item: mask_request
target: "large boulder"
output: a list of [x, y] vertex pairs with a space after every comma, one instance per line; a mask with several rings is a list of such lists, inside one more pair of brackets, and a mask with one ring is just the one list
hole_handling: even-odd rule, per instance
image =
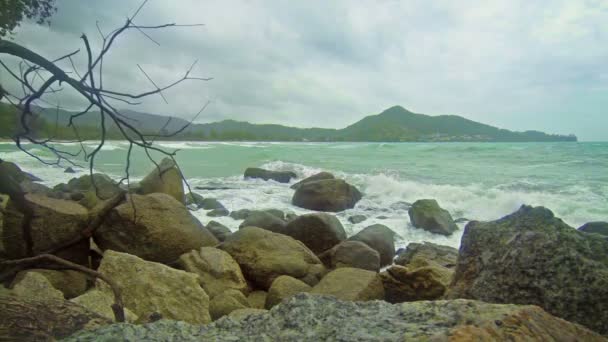
[[52, 286], [52, 284], [41, 274], [33, 272], [29, 272], [25, 273], [22, 273], [17, 277], [14, 280], [11, 286], [11, 291], [14, 295], [22, 297], [34, 298], [46, 301], [49, 300], [63, 300], [64, 298], [63, 293]]
[[410, 266], [419, 267], [431, 265], [438, 265], [453, 270], [456, 266], [458, 255], [458, 249], [452, 247], [440, 245], [429, 242], [422, 243], [409, 243], [406, 248], [395, 260], [395, 264], [403, 266]]
[[344, 267], [346, 268], [339, 268], [329, 273], [316, 285], [312, 288], [311, 293], [318, 294], [331, 295], [342, 300], [358, 301], [379, 300], [384, 299], [384, 290], [382, 282], [378, 274], [374, 272], [360, 269]]
[[199, 208], [201, 208], [205, 210], [227, 210], [221, 202], [214, 198], [203, 198], [199, 203]]
[[310, 285], [316, 284], [325, 270], [319, 258], [302, 243], [286, 235], [271, 232], [262, 228], [252, 227], [246, 227], [234, 233], [221, 244], [219, 248], [229, 253], [239, 264], [246, 278], [254, 283], [260, 288], [265, 290], [269, 289], [274, 279], [281, 275], [288, 275], [301, 280]]
[[111, 249], [117, 251], [133, 254], [147, 260], [165, 263], [171, 263], [184, 253], [206, 246], [213, 246], [220, 243], [185, 207], [171, 196], [161, 193], [156, 193], [148, 195], [140, 195], [132, 194], [128, 196], [126, 201], [110, 211], [103, 223], [95, 233], [94, 237], [97, 244], [103, 250]]
[[181, 203], [185, 205], [185, 194], [183, 184], [182, 176], [181, 172], [175, 163], [171, 158], [166, 157], [141, 181], [139, 183], [138, 193], [143, 194], [164, 193], [174, 198]]
[[209, 311], [212, 319], [215, 320], [227, 315], [236, 310], [245, 309], [250, 308], [247, 299], [242, 292], [232, 289], [228, 289], [222, 293], [217, 295], [211, 299]]
[[[125, 307], [138, 316], [140, 321], [145, 321], [153, 314], [159, 314], [166, 319], [180, 320], [195, 324], [205, 324], [211, 321], [209, 313], [209, 297], [200, 286], [197, 274], [174, 269], [162, 264], [143, 260], [136, 256], [109, 250], [105, 252], [98, 271], [114, 281], [121, 291]], [[96, 287], [107, 293], [111, 293], [110, 286], [98, 279]]]
[[395, 254], [394, 237], [395, 239], [396, 234], [392, 229], [380, 224], [375, 224], [365, 228], [349, 238], [350, 241], [359, 241], [366, 244], [378, 252], [380, 256], [380, 267], [387, 265], [392, 264]]
[[190, 192], [185, 196], [185, 202], [186, 206], [193, 206], [197, 208], [201, 208], [203, 205], [204, 197], [198, 193]]
[[266, 309], [270, 309], [284, 300], [293, 296], [299, 293], [308, 292], [313, 288], [305, 283], [299, 280], [292, 277], [283, 275], [276, 278], [273, 282], [268, 292], [265, 305]]
[[258, 290], [259, 291], [252, 291], [247, 297], [249, 305], [252, 308], [260, 309], [264, 309], [268, 293], [266, 291], [262, 291]]
[[589, 222], [578, 228], [578, 230], [587, 233], [593, 233], [608, 236], [608, 222], [596, 221], [598, 222]]
[[244, 174], [244, 178], [261, 179], [266, 181], [271, 180], [281, 183], [289, 183], [292, 178], [297, 178], [297, 176], [294, 172], [290, 171], [272, 171], [259, 168], [247, 168]]
[[362, 242], [358, 241], [344, 241], [331, 249], [319, 255], [319, 257], [329, 269], [344, 267], [358, 268], [378, 272], [380, 268], [380, 256], [378, 252]]
[[212, 298], [228, 289], [234, 289], [243, 292], [248, 292], [248, 286], [239, 266], [235, 260], [226, 251], [211, 247], [205, 247], [184, 254], [179, 258], [178, 265], [183, 269], [187, 271], [198, 275], [200, 284], [209, 296]]
[[[12, 259], [28, 256], [28, 247], [34, 255], [45, 252], [73, 241], [82, 235], [83, 231], [87, 228], [89, 217], [87, 209], [75, 202], [50, 198], [45, 195], [29, 193], [23, 196], [23, 204], [28, 208], [29, 216], [22, 213], [14, 201], [10, 200], [4, 213], [4, 221], [2, 229], [2, 238], [6, 256]], [[88, 265], [89, 239], [83, 239], [81, 242], [74, 244], [58, 253], [59, 256], [82, 265]], [[27, 225], [31, 240], [24, 235], [24, 225]]]
[[421, 300], [435, 300], [441, 298], [445, 293], [451, 280], [452, 273], [441, 266], [429, 266], [414, 268], [410, 268], [397, 265], [393, 265], [380, 274], [385, 290], [385, 300], [391, 303], [396, 303]]
[[283, 234], [290, 236], [304, 243], [309, 249], [318, 254], [330, 249], [346, 239], [346, 233], [340, 221], [333, 215], [325, 213], [312, 213], [299, 216], [289, 222], [285, 227]]
[[603, 334], [608, 334], [608, 250], [608, 241], [602, 236], [584, 233], [570, 227], [546, 208], [522, 206], [518, 211], [499, 220], [490, 222], [471, 222], [466, 226], [462, 239], [457, 266], [448, 296], [452, 298], [469, 298], [498, 303], [532, 304], [541, 306], [550, 313], [573, 322], [577, 322]]
[[459, 228], [458, 227], [448, 211], [441, 208], [438, 204], [436, 200], [430, 199], [423, 199], [415, 202], [409, 210], [408, 212], [411, 222], [414, 227], [423, 229], [435, 234], [450, 235]]
[[313, 181], [302, 184], [295, 192], [292, 199], [292, 204], [302, 208], [319, 211], [338, 212], [348, 209], [354, 208], [355, 205], [363, 196], [357, 188], [340, 179], [329, 179], [325, 180]]
[[244, 221], [239, 225], [239, 229], [250, 226], [262, 228], [276, 233], [283, 233], [285, 229], [286, 223], [285, 221], [277, 216], [266, 211], [251, 211]]
[[92, 331], [85, 331], [70, 337], [67, 341], [80, 342], [111, 341], [305, 341], [582, 341], [596, 342], [605, 341], [604, 337], [581, 326], [555, 317], [535, 306], [493, 304], [470, 300], [434, 301], [421, 301], [396, 305], [380, 301], [364, 302], [341, 301], [329, 296], [320, 296], [302, 293], [278, 305], [270, 311], [250, 316], [222, 319], [204, 327], [166, 320], [143, 325], [115, 324]]
[[247, 218], [249, 216], [252, 211], [253, 210], [245, 209], [238, 209], [240, 210], [232, 211], [229, 215], [230, 217], [236, 220], [243, 220]]
[[107, 200], [119, 194], [123, 191], [114, 180], [104, 174], [96, 173], [92, 175], [86, 175], [76, 178], [71, 179], [67, 184], [60, 184], [54, 187], [54, 190], [66, 194], [72, 199], [76, 200], [82, 205], [90, 209], [94, 207], [104, 200]]
[[295, 190], [297, 189], [303, 184], [314, 181], [322, 180], [335, 179], [334, 175], [328, 172], [321, 172], [306, 178], [292, 185], [290, 188]]

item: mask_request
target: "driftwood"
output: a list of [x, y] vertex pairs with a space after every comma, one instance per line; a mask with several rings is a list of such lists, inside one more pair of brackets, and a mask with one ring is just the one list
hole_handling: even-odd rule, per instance
[[42, 301], [34, 299], [7, 295], [0, 295], [0, 341], [49, 341], [67, 337], [80, 330], [93, 328], [112, 323], [111, 321], [77, 304], [63, 300], [56, 300]]

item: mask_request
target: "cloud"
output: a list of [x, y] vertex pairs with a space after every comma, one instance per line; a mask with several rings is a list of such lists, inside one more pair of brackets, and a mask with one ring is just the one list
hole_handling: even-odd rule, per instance
[[[486, 1], [479, 0], [447, 1], [340, 0], [334, 1], [244, 1], [150, 0], [137, 19], [137, 24], [182, 23], [204, 23], [205, 27], [175, 28], [149, 33], [162, 46], [157, 46], [137, 31], [129, 32], [116, 46], [107, 62], [105, 80], [107, 86], [123, 90], [150, 89], [150, 84], [135, 66], [140, 63], [157, 83], [167, 83], [179, 76], [197, 58], [196, 75], [215, 77], [212, 82], [190, 82], [168, 92], [169, 105], [156, 96], [137, 109], [189, 118], [208, 100], [212, 101], [202, 120], [210, 121], [228, 118], [303, 126], [340, 127], [396, 104], [418, 112], [432, 114], [459, 114], [475, 120], [511, 129], [536, 129], [558, 133], [574, 133], [588, 140], [608, 140], [605, 93], [608, 89], [608, 70], [605, 62], [608, 55], [608, 5], [604, 0]], [[98, 37], [96, 19], [105, 33], [120, 24], [138, 7], [139, 1], [102, 1], [58, 0], [59, 11], [50, 28], [25, 23], [15, 38], [45, 55], [54, 56], [82, 46], [79, 36], [83, 32], [93, 39]], [[77, 97], [60, 98], [66, 104], [77, 106]]]

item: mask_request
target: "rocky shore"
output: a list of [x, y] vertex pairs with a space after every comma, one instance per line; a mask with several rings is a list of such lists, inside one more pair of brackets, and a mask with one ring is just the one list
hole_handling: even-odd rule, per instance
[[[505, 217], [491, 222], [470, 221], [465, 228], [460, 249], [428, 243], [410, 243], [405, 250], [395, 251], [395, 231], [377, 223], [349, 237], [334, 213], [354, 207], [365, 195], [358, 188], [326, 172], [301, 180], [296, 173], [247, 168], [243, 176], [292, 185], [293, 205], [314, 211], [300, 216], [273, 209], [261, 211], [244, 208], [230, 212], [216, 199], [186, 191], [179, 168], [169, 159], [165, 159], [138, 184], [122, 185], [103, 174], [85, 175], [50, 189], [9, 161], [0, 162], [0, 340], [140, 341], [197, 340], [315, 341], [420, 340], [452, 341], [489, 340], [604, 341], [608, 335], [608, 222], [591, 222], [575, 230], [545, 208], [525, 206]], [[449, 235], [459, 229], [449, 212], [433, 199], [421, 199], [408, 206], [412, 225], [436, 234]], [[190, 211], [205, 208], [209, 217], [228, 216], [243, 221], [236, 232], [212, 220], [205, 227]], [[364, 222], [367, 218], [352, 216], [348, 221]]]

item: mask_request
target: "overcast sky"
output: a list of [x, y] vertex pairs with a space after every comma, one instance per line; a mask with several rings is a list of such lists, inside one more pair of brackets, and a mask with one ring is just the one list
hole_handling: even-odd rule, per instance
[[[136, 65], [141, 64], [159, 85], [179, 77], [195, 59], [199, 59], [194, 76], [213, 77], [213, 81], [184, 83], [167, 94], [169, 105], [156, 96], [140, 106], [136, 110], [189, 118], [207, 101], [212, 101], [200, 121], [214, 121], [228, 118], [260, 123], [278, 123], [303, 127], [342, 127], [397, 104], [415, 112], [433, 115], [456, 114], [478, 121], [514, 130], [538, 129], [552, 133], [575, 134], [582, 140], [608, 140], [608, 0], [442, 0], [272, 1], [150, 0], [135, 22], [141, 25], [177, 22], [182, 24], [203, 23], [203, 27], [177, 28], [148, 32], [161, 46], [155, 44], [135, 30], [123, 36], [104, 64], [106, 88], [120, 90], [143, 90], [151, 87]], [[57, 57], [82, 46], [79, 36], [84, 32], [94, 40], [99, 40], [95, 20], [105, 33], [121, 24], [139, 6], [140, 0], [57, 0], [58, 11], [49, 28], [24, 23], [14, 39], [46, 56]], [[57, 98], [65, 107], [78, 107], [73, 96]]]

